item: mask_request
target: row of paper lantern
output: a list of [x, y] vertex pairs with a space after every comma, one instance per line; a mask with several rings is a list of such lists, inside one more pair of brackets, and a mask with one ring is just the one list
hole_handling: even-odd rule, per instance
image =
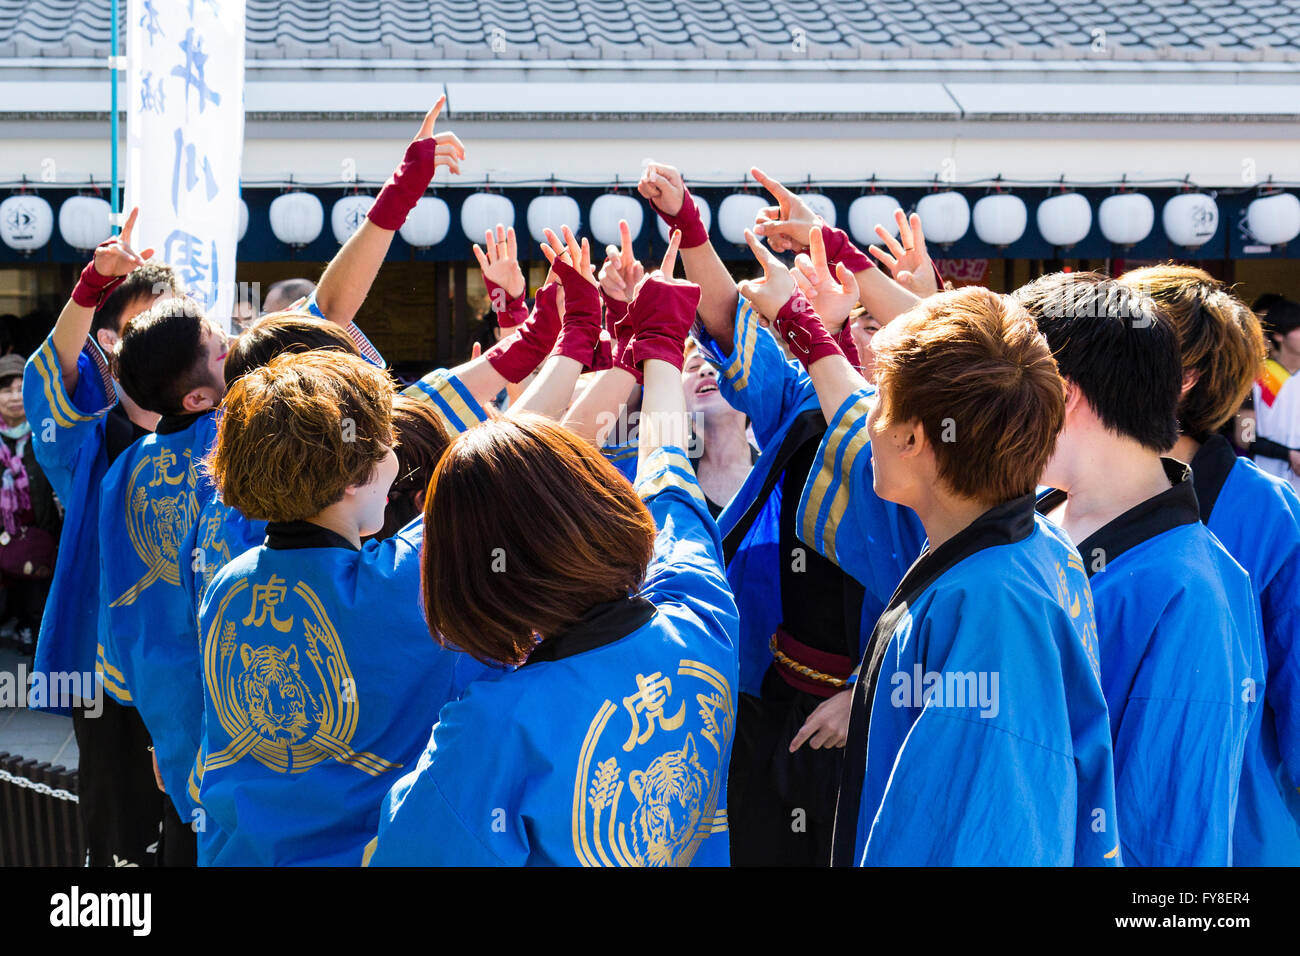
[[[1003, 248], [1023, 238], [1028, 226], [1028, 209], [1023, 199], [1009, 192], [991, 193], [971, 204], [961, 192], [942, 191], [925, 195], [915, 205], [928, 242], [946, 246], [963, 238], [972, 225], [981, 242]], [[13, 250], [29, 252], [48, 244], [55, 219], [49, 203], [35, 194], [17, 194], [0, 202], [0, 239]], [[1205, 193], [1185, 192], [1172, 196], [1160, 213], [1164, 232], [1176, 246], [1198, 249], [1216, 233], [1219, 215], [1216, 201]], [[1120, 192], [1103, 199], [1096, 211], [1101, 234], [1115, 246], [1132, 246], [1148, 238], [1155, 223], [1155, 206], [1142, 192]], [[1083, 240], [1092, 229], [1093, 205], [1079, 192], [1064, 192], [1045, 199], [1036, 210], [1037, 231], [1050, 246], [1068, 248]], [[324, 206], [312, 192], [296, 191], [280, 194], [269, 206], [271, 232], [284, 244], [299, 247], [315, 242], [324, 228]], [[1247, 225], [1258, 242], [1271, 246], [1288, 243], [1300, 236], [1300, 200], [1292, 193], [1278, 192], [1253, 199], [1247, 209]], [[111, 209], [105, 199], [76, 195], [63, 202], [58, 215], [59, 234], [75, 249], [90, 250], [111, 235]], [[634, 240], [644, 225], [644, 203], [629, 194], [607, 193], [596, 198], [589, 209], [590, 233], [601, 245], [619, 243], [619, 220], [626, 220]], [[480, 242], [498, 224], [515, 225], [515, 203], [500, 193], [479, 192], [467, 197], [460, 208], [460, 227], [469, 241]], [[421, 197], [399, 232], [410, 246], [424, 249], [441, 243], [450, 232], [451, 209], [443, 198]], [[547, 227], [558, 234], [563, 224], [578, 232], [583, 219], [577, 201], [565, 194], [543, 194], [531, 200], [525, 213], [528, 232], [535, 242], [544, 241]], [[859, 244], [877, 242], [875, 227], [879, 223], [897, 236], [894, 213], [901, 205], [885, 193], [857, 197], [847, 209], [847, 229]], [[764, 196], [738, 192], [723, 199], [718, 208], [718, 228], [724, 240], [739, 245], [761, 209], [771, 204]], [[341, 245], [361, 225], [374, 197], [352, 195], [339, 198], [330, 211], [331, 232]], [[835, 204], [821, 193], [802, 196], [831, 226], [838, 222]], [[241, 199], [238, 239], [242, 240], [248, 228], [249, 209]], [[695, 197], [707, 230], [713, 213], [706, 199]], [[660, 236], [667, 242], [667, 227], [658, 221]]]

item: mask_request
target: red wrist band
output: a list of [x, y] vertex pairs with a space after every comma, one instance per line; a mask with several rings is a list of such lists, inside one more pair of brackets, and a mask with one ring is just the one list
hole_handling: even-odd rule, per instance
[[392, 231], [398, 230], [404, 223], [408, 214], [422, 196], [432, 180], [436, 171], [436, 157], [437, 143], [434, 138], [415, 140], [408, 145], [403, 160], [386, 182], [367, 214], [367, 218], [377, 226]]
[[701, 294], [698, 286], [673, 283], [660, 277], [647, 280], [631, 304], [629, 316], [635, 327], [635, 336], [632, 346], [632, 359], [641, 368], [645, 361], [652, 359], [664, 360], [681, 370], [684, 359], [685, 341], [694, 321]]
[[840, 332], [833, 336], [834, 341], [854, 368], [862, 370], [856, 345], [853, 340], [851, 331], [852, 319], [847, 319]]
[[801, 290], [796, 289], [778, 313], [773, 325], [781, 339], [786, 342], [795, 358], [808, 369], [817, 361], [830, 355], [844, 356], [844, 352], [827, 331]]
[[854, 245], [845, 231], [823, 224], [821, 228], [828, 263], [832, 276], [836, 276], [834, 265], [842, 263], [855, 274], [875, 267], [870, 258]]
[[526, 322], [529, 316], [525, 294], [512, 298], [505, 288], [496, 284], [485, 276], [484, 281], [488, 293], [490, 307], [496, 316], [500, 328], [507, 330], [513, 330]]
[[[126, 276], [104, 276], [96, 271], [93, 258], [84, 268], [72, 293], [71, 298], [77, 305], [94, 310], [98, 308], [113, 290], [125, 280]], [[100, 244], [101, 247], [115, 241], [111, 239]]]
[[519, 383], [532, 374], [551, 352], [560, 331], [560, 319], [557, 302], [558, 288], [554, 282], [537, 291], [533, 312], [527, 322], [487, 351], [484, 356], [498, 373], [512, 383]]
[[606, 326], [610, 331], [613, 339], [612, 356], [612, 363], [614, 367], [622, 368], [635, 376], [639, 383], [642, 379], [642, 375], [633, 358], [631, 347], [635, 331], [635, 323], [629, 318], [629, 306], [627, 302], [613, 299], [602, 291], [605, 307]]
[[557, 258], [553, 265], [554, 272], [563, 289], [565, 298], [564, 311], [559, 336], [555, 346], [554, 353], [575, 359], [581, 363], [584, 369], [592, 369], [596, 360], [595, 354], [602, 326], [599, 290], [564, 260]]
[[691, 249], [708, 243], [709, 237], [696, 204], [689, 191], [684, 189], [684, 195], [682, 207], [676, 215], [670, 216], [651, 202], [652, 207], [668, 227], [670, 234], [673, 229], [681, 230], [680, 249]]

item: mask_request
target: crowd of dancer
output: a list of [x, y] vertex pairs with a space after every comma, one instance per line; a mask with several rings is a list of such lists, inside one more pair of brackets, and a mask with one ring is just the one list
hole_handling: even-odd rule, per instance
[[1265, 339], [1257, 316], [1204, 271], [1184, 266], [1045, 275], [1012, 294], [942, 287], [917, 218], [902, 215], [867, 255], [781, 183], [753, 170], [773, 199], [746, 236], [759, 270], [738, 285], [713, 248], [689, 189], [673, 166], [648, 163], [637, 189], [671, 231], [661, 262], [638, 263], [628, 234], [599, 261], [567, 228], [541, 245], [551, 269], [530, 302], [514, 230], [498, 226], [475, 251], [502, 335], [466, 362], [399, 389], [355, 320], [394, 236], [441, 166], [459, 172], [467, 151], [454, 133], [433, 133], [439, 102], [354, 234], [307, 297], [252, 321], [233, 339], [179, 288], [173, 271], [132, 247], [134, 217], [96, 251], [50, 335], [25, 366], [24, 394], [36, 457], [67, 510], [35, 668], [45, 674], [97, 671], [105, 698], [95, 711], [71, 709], [81, 755], [81, 801], [91, 865], [869, 865], [873, 864], [1202, 865], [1300, 863], [1300, 498], [1220, 437], [1263, 369]]

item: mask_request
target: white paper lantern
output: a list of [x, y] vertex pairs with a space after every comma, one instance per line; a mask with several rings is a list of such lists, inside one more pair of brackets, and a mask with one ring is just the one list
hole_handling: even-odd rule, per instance
[[558, 236], [562, 236], [562, 226], [567, 225], [576, 236], [579, 231], [581, 223], [580, 209], [577, 202], [571, 196], [556, 194], [546, 194], [534, 198], [529, 204], [526, 215], [529, 232], [535, 242], [541, 243], [547, 241], [544, 230], [548, 228]]
[[759, 212], [768, 206], [769, 202], [764, 198], [755, 194], [737, 193], [725, 197], [719, 207], [719, 231], [725, 240], [736, 245], [745, 245], [744, 230], [754, 230]]
[[250, 216], [248, 207], [245, 201], [241, 198], [239, 201], [239, 208], [237, 232], [237, 242], [242, 241], [247, 232]]
[[834, 202], [822, 193], [806, 193], [798, 196], [812, 208], [813, 212], [822, 218], [829, 227], [835, 227], [837, 223], [837, 212]]
[[100, 198], [87, 196], [74, 196], [64, 201], [59, 211], [59, 229], [64, 241], [74, 248], [84, 251], [93, 249], [112, 235], [111, 208], [108, 202]]
[[498, 193], [476, 193], [464, 199], [460, 215], [462, 231], [471, 242], [483, 244], [487, 230], [493, 230], [499, 224], [507, 228], [513, 227], [515, 220], [515, 210], [512, 201]]
[[644, 208], [641, 202], [626, 194], [608, 193], [595, 198], [590, 210], [590, 230], [592, 235], [601, 246], [621, 244], [619, 225], [620, 220], [626, 220], [632, 240], [635, 241], [639, 235], [644, 221]]
[[1217, 230], [1218, 218], [1217, 204], [1213, 198], [1203, 193], [1181, 193], [1169, 199], [1162, 211], [1162, 225], [1169, 240], [1176, 245], [1190, 249], [1198, 248], [1212, 238]]
[[19, 194], [0, 201], [0, 238], [8, 247], [21, 252], [29, 252], [44, 247], [51, 238], [54, 221], [53, 210], [48, 202], [39, 196], [28, 194]]
[[1069, 247], [1076, 244], [1088, 235], [1092, 222], [1091, 204], [1083, 194], [1071, 192], [1052, 196], [1038, 206], [1036, 217], [1038, 229], [1043, 238], [1053, 247]]
[[1254, 199], [1247, 208], [1247, 224], [1252, 235], [1261, 243], [1272, 246], [1289, 243], [1300, 234], [1300, 200], [1293, 194], [1284, 192]]
[[926, 239], [941, 245], [951, 244], [962, 238], [969, 227], [971, 211], [968, 201], [961, 193], [952, 190], [924, 195], [916, 206], [916, 213], [920, 218]]
[[331, 212], [331, 228], [337, 242], [341, 245], [347, 242], [365, 220], [367, 213], [375, 201], [373, 197], [358, 195], [346, 195], [335, 203]]
[[972, 212], [974, 229], [980, 240], [989, 245], [1004, 248], [1022, 238], [1027, 226], [1027, 207], [1020, 197], [1007, 193], [995, 193], [983, 197], [975, 203]]
[[[711, 209], [709, 204], [703, 197], [692, 195], [706, 233], [711, 229]], [[670, 240], [669, 230], [665, 222], [656, 215], [658, 222], [658, 230], [665, 244]], [[753, 228], [754, 222], [752, 217], [747, 228]]]
[[411, 247], [423, 249], [436, 245], [445, 239], [449, 231], [451, 215], [449, 205], [443, 200], [436, 197], [425, 196], [420, 198], [399, 230], [401, 236]]
[[[867, 194], [859, 197], [853, 201], [848, 210], [848, 231], [857, 244], [864, 245], [880, 242], [875, 230], [875, 225], [881, 225], [894, 237], [900, 235], [894, 212], [902, 207], [894, 197], [884, 194]], [[923, 228], [928, 232], [928, 227], [923, 224]]]
[[1154, 206], [1150, 198], [1144, 194], [1129, 192], [1115, 194], [1104, 199], [1098, 209], [1098, 223], [1103, 236], [1113, 244], [1121, 246], [1132, 246], [1146, 239], [1154, 225]]
[[268, 211], [272, 232], [279, 241], [293, 247], [305, 246], [316, 240], [323, 228], [324, 212], [322, 202], [314, 195], [300, 190], [280, 195], [273, 200]]

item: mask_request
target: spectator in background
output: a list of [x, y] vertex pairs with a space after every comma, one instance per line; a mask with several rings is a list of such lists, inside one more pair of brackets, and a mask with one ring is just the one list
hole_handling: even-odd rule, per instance
[[21, 389], [25, 359], [14, 353], [0, 357], [0, 576], [6, 591], [7, 622], [0, 630], [0, 637], [9, 638], [26, 654], [32, 654], [49, 590], [61, 526], [61, 513], [50, 485], [35, 459], [31, 444], [31, 426], [26, 417]]
[[230, 330], [232, 334], [238, 334], [248, 328], [258, 317], [258, 312], [253, 302], [248, 299], [239, 298], [233, 304]]
[[1261, 319], [1269, 348], [1269, 357], [1252, 393], [1255, 416], [1255, 441], [1252, 449], [1259, 467], [1268, 473], [1287, 480], [1300, 491], [1300, 382], [1294, 381], [1300, 369], [1300, 305], [1284, 298], [1269, 302]]
[[262, 314], [268, 314], [285, 310], [293, 303], [312, 294], [316, 288], [316, 284], [305, 278], [292, 278], [273, 283], [268, 289], [262, 304]]

